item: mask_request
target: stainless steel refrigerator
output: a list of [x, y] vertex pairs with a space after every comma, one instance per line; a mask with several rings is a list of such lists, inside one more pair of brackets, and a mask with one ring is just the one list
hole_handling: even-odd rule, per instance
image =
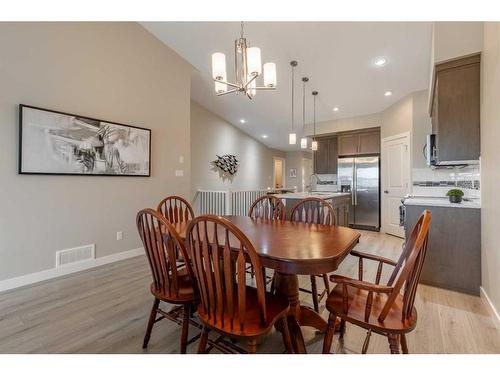
[[338, 184], [342, 192], [351, 192], [351, 202], [349, 212], [349, 225], [361, 229], [380, 230], [380, 168], [378, 156], [370, 156], [368, 157], [347, 157], [338, 159]]

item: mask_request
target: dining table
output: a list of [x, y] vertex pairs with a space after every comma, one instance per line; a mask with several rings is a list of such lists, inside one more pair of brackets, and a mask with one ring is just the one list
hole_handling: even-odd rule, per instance
[[[269, 220], [260, 218], [256, 219], [244, 216], [222, 216], [241, 229], [252, 243], [259, 256], [262, 266], [275, 271], [275, 292], [287, 297], [290, 307], [287, 320], [292, 340], [293, 348], [296, 353], [306, 353], [306, 348], [301, 329], [304, 326], [312, 327], [323, 333], [327, 330], [327, 321], [311, 308], [300, 304], [299, 295], [299, 275], [313, 275], [330, 273], [336, 270], [342, 261], [356, 245], [359, 241], [361, 233], [348, 227], [275, 220]], [[181, 238], [185, 239], [189, 221], [173, 224]]]

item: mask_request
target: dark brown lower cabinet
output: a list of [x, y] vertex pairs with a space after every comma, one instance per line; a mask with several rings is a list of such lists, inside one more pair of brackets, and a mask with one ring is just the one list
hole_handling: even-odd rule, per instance
[[421, 276], [420, 282], [426, 284], [471, 294], [478, 295], [481, 282], [481, 210], [477, 208], [463, 208], [405, 205], [406, 213], [405, 232], [407, 236], [417, 221], [422, 212], [426, 209], [431, 210], [432, 216], [427, 253]]

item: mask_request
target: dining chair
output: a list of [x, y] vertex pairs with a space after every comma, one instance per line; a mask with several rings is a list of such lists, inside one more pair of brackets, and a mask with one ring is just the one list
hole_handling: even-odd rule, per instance
[[[188, 259], [184, 243], [175, 230], [172, 224], [156, 211], [150, 208], [139, 211], [136, 218], [137, 228], [145, 250], [150, 267], [153, 279], [150, 289], [154, 299], [143, 343], [143, 348], [147, 348], [153, 326], [157, 322], [166, 318], [182, 326], [181, 334], [180, 353], [186, 353], [191, 307], [195, 304], [197, 299], [194, 291], [192, 270], [185, 266], [178, 267], [178, 254], [182, 254], [183, 259]], [[160, 308], [160, 301], [175, 305], [169, 312]], [[191, 342], [200, 335], [190, 340]]]
[[[337, 317], [341, 318], [340, 329], [340, 338], [344, 335], [346, 321], [368, 330], [362, 349], [362, 354], [366, 353], [372, 332], [388, 337], [391, 354], [398, 354], [400, 343], [403, 353], [408, 354], [407, 340], [405, 335], [416, 327], [417, 319], [417, 310], [413, 307], [420, 276], [426, 253], [431, 217], [431, 211], [425, 210], [412, 230], [411, 234], [403, 246], [403, 250], [397, 262], [379, 256], [353, 251], [350, 254], [359, 258], [358, 273], [358, 280], [342, 276], [332, 275], [331, 280], [337, 284], [327, 299], [326, 308], [330, 312], [327, 331], [324, 340], [323, 353], [329, 353], [331, 346]], [[363, 259], [378, 262], [378, 266], [374, 284], [363, 280]], [[384, 263], [394, 267], [386, 285], [380, 284]]]
[[[292, 221], [333, 226], [336, 225], [336, 218], [335, 211], [332, 205], [325, 200], [313, 197], [309, 197], [302, 200], [297, 203], [292, 210], [290, 220]], [[311, 289], [300, 288], [301, 291], [312, 294], [313, 305], [316, 312], [319, 312], [319, 304], [324, 297], [330, 292], [330, 288], [327, 274], [320, 275], [310, 275]], [[323, 278], [324, 288], [322, 292], [318, 293], [316, 280], [317, 276]]]
[[168, 196], [159, 203], [157, 207], [157, 211], [161, 213], [169, 222], [174, 223], [185, 222], [194, 218], [195, 217], [193, 208], [187, 200], [179, 196]]
[[[289, 303], [285, 297], [266, 293], [260, 259], [252, 243], [240, 229], [225, 218], [209, 215], [196, 217], [190, 222], [186, 232], [186, 243], [189, 257], [197, 283], [200, 299], [197, 312], [204, 325], [197, 353], [205, 353], [214, 347], [225, 353], [244, 353], [244, 349], [225, 339], [225, 337], [246, 339], [248, 353], [255, 353], [257, 344], [256, 339], [269, 332], [275, 323], [280, 327], [287, 352], [292, 353], [291, 339], [287, 323]], [[248, 261], [253, 265], [256, 273], [255, 288], [246, 285], [245, 265]], [[217, 332], [220, 337], [210, 341], [208, 335], [210, 330]]]
[[261, 197], [254, 201], [249, 210], [248, 216], [255, 218], [261, 218], [269, 220], [285, 220], [286, 210], [282, 200], [272, 195], [266, 195]]
[[[270, 220], [285, 220], [286, 213], [286, 209], [281, 199], [277, 198], [272, 195], [265, 195], [255, 200], [251, 206], [249, 210], [248, 216], [254, 219], [260, 218]], [[247, 269], [247, 273], [250, 273], [252, 279], [255, 275], [254, 268], [250, 265]], [[264, 278], [266, 282], [270, 282], [274, 279], [271, 277], [266, 277], [266, 273], [265, 268], [263, 270], [264, 274]], [[273, 288], [271, 285], [271, 291]]]

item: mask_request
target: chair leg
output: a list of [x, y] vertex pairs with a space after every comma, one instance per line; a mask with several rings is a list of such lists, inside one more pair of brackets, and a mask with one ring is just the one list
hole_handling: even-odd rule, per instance
[[273, 274], [270, 288], [270, 293], [274, 294], [275, 292], [275, 287], [276, 273], [277, 275], [276, 270]]
[[398, 335], [393, 334], [389, 334], [388, 337], [389, 344], [390, 348], [391, 354], [399, 354], [399, 350]]
[[199, 344], [198, 349], [198, 354], [205, 354], [206, 346], [208, 339], [208, 335], [209, 331], [207, 327], [205, 326], [203, 326]]
[[262, 267], [262, 272], [263, 276], [264, 286], [265, 290], [267, 290], [267, 283], [266, 268], [264, 267]]
[[183, 316], [181, 333], [181, 337], [180, 350], [181, 354], [185, 354], [186, 353], [187, 345], [188, 332], [189, 328], [190, 308], [190, 304], [185, 304], [183, 307]]
[[400, 336], [401, 340], [401, 346], [403, 354], [407, 354], [409, 353], [407, 345], [407, 342], [405, 334], [401, 334]]
[[257, 350], [257, 342], [255, 338], [252, 338], [248, 340], [248, 353], [251, 354], [256, 354]]
[[327, 297], [330, 293], [330, 287], [327, 273], [322, 275], [323, 279], [325, 288], [327, 291]]
[[343, 339], [345, 333], [346, 327], [346, 321], [343, 319], [341, 319], [339, 329], [339, 338], [342, 339]]
[[322, 353], [325, 354], [330, 354], [331, 346], [332, 344], [335, 327], [335, 323], [337, 318], [334, 314], [330, 313], [328, 321], [327, 331], [326, 331], [323, 345], [323, 349]]
[[255, 276], [255, 270], [253, 265], [251, 265], [251, 271], [250, 269], [251, 277], [252, 278], [256, 277]]
[[290, 332], [288, 326], [287, 320], [287, 316], [286, 315], [281, 319], [282, 329], [282, 335], [285, 347], [288, 354], [293, 354], [293, 349]]
[[159, 306], [160, 300], [155, 298], [152, 309], [151, 310], [149, 319], [145, 336], [143, 342], [143, 349], [147, 348], [153, 326], [155, 322], [156, 317], [158, 308]]
[[362, 350], [362, 354], [366, 354], [366, 352], [367, 352], [370, 340], [372, 331], [370, 330], [368, 330], [367, 333], [365, 340], [363, 344]]
[[318, 297], [316, 280], [316, 276], [314, 275], [312, 275], [310, 276], [311, 286], [312, 295], [314, 310], [319, 313], [319, 306]]

